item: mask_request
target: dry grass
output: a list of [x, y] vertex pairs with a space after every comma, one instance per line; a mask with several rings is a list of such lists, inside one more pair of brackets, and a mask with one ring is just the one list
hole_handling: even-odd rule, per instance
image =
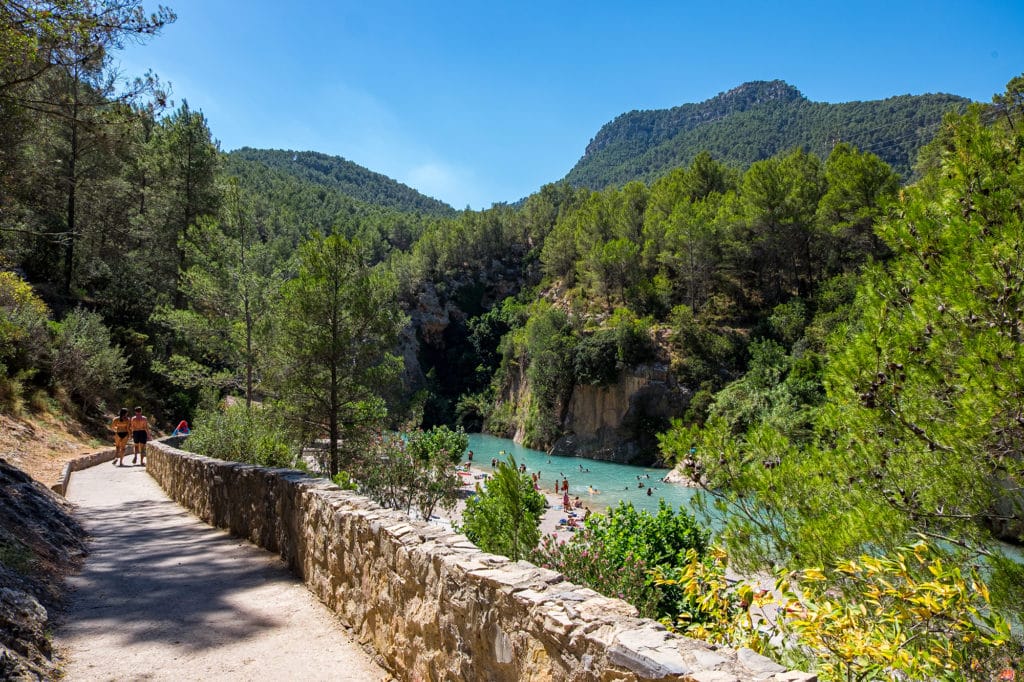
[[44, 413], [16, 417], [6, 414], [0, 414], [0, 457], [17, 467], [48, 487], [57, 482], [63, 465], [68, 461], [111, 447], [111, 443], [100, 440], [86, 432], [79, 424], [66, 421], [53, 415]]

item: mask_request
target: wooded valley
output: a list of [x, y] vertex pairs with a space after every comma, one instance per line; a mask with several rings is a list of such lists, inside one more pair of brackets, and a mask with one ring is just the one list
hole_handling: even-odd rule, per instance
[[[630, 427], [639, 460], [681, 467], [728, 516], [720, 544], [741, 571], [822, 568], [831, 588], [864, 595], [878, 585], [847, 563], [863, 555], [892, 556], [920, 539], [987, 597], [968, 606], [966, 642], [944, 651], [934, 637], [909, 674], [941, 674], [924, 663], [929, 655], [956, 662], [953, 679], [985, 679], [1015, 647], [1009, 625], [1020, 625], [1024, 571], [1000, 543], [1024, 543], [1024, 75], [987, 104], [952, 95], [899, 96], [881, 103], [819, 104], [780, 81], [745, 84], [708, 101], [659, 112], [629, 112], [603, 127], [567, 176], [514, 203], [460, 211], [342, 158], [307, 151], [244, 149], [223, 152], [202, 110], [170, 102], [155, 75], [118, 83], [109, 57], [125, 41], [153, 37], [175, 16], [168, 9], [147, 15], [137, 3], [5, 3], [0, 41], [0, 407], [11, 414], [62, 410], [98, 424], [119, 406], [142, 403], [167, 426], [185, 417], [246, 442], [210, 446], [248, 449], [261, 464], [294, 464], [302, 443], [328, 437], [327, 474], [357, 477], [359, 459], [384, 430], [414, 431], [442, 425], [517, 437], [532, 448], [549, 449], [567, 435], [566, 416], [574, 388], [611, 386], [639, 368], [656, 367], [687, 397], [677, 414], [642, 413]], [[914, 606], [920, 623], [947, 607], [932, 602]], [[721, 641], [738, 644], [736, 630], [724, 629]], [[225, 412], [217, 407], [229, 395], [239, 404]], [[865, 633], [862, 648], [885, 647]]]

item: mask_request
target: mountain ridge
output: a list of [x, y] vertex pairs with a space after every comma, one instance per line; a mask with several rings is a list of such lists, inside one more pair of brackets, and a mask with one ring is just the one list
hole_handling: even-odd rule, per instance
[[970, 100], [952, 94], [899, 95], [880, 100], [844, 102], [836, 104], [810, 101], [795, 87], [781, 80], [748, 82], [701, 102], [684, 104], [667, 109], [635, 110], [620, 115], [600, 128], [564, 180], [574, 186], [601, 189], [610, 185], [623, 185], [632, 180], [651, 181], [676, 167], [688, 164], [701, 151], [707, 150], [718, 160], [741, 167], [796, 147], [804, 148], [824, 158], [837, 141], [847, 141], [864, 150], [876, 153], [906, 179], [911, 177], [918, 150], [930, 140], [947, 110], [964, 108]]
[[415, 212], [433, 215], [452, 215], [457, 211], [446, 203], [428, 196], [409, 186], [381, 173], [369, 169], [343, 157], [320, 152], [254, 148], [246, 146], [227, 153], [228, 158], [263, 165], [272, 170], [285, 173], [305, 182], [338, 192], [353, 199], [372, 205], [394, 209], [404, 212]]

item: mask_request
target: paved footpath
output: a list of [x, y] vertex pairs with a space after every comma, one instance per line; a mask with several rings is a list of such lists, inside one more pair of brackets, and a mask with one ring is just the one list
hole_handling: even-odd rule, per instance
[[67, 681], [106, 680], [355, 680], [371, 682], [391, 679], [353, 639], [334, 616], [291, 575], [279, 557], [203, 523], [168, 498], [141, 466], [114, 467], [108, 462], [73, 474], [67, 497], [77, 506], [77, 516], [93, 537], [82, 573], [69, 579], [69, 608], [56, 632], [55, 643], [64, 656]]

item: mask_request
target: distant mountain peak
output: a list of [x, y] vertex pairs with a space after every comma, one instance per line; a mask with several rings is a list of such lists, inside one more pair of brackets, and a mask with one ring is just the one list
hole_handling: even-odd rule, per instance
[[774, 80], [770, 81], [749, 81], [725, 92], [721, 92], [714, 97], [702, 103], [710, 105], [715, 104], [742, 104], [744, 108], [771, 101], [780, 101], [789, 102], [801, 100], [807, 100], [805, 96], [795, 87], [782, 80]]
[[624, 113], [602, 126], [586, 148], [585, 153], [565, 178], [572, 185], [600, 189], [609, 185], [622, 185], [632, 180], [649, 181], [692, 160], [701, 151], [708, 151], [717, 159], [738, 168], [798, 146], [826, 157], [834, 140], [841, 139], [867, 151], [878, 150], [881, 157], [904, 177], [909, 177], [919, 148], [930, 139], [943, 115], [952, 108], [962, 108], [969, 100], [949, 94], [898, 96], [879, 101], [832, 104], [810, 101], [795, 87], [781, 80], [747, 82], [699, 103], [689, 103], [662, 110], [636, 110]]

